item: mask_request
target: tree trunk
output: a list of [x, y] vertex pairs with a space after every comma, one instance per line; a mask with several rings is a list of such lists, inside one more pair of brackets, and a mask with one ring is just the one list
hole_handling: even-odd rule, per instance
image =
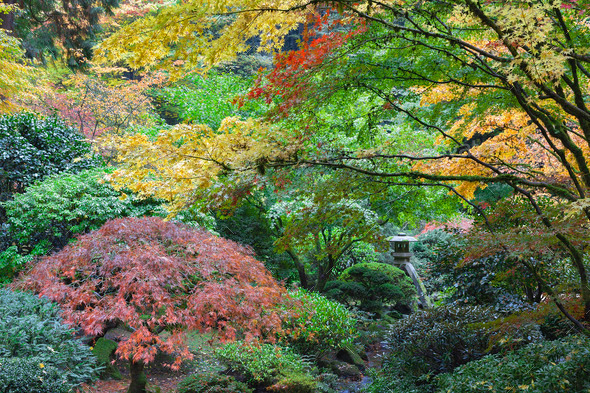
[[298, 272], [301, 287], [305, 289], [309, 289], [309, 286], [306, 272], [305, 270], [305, 266], [301, 262], [299, 258], [292, 250], [288, 249], [286, 251], [293, 261]]
[[146, 387], [147, 379], [144, 370], [144, 362], [140, 361], [135, 362], [131, 360], [130, 363], [130, 372], [131, 382], [129, 387], [127, 393], [147, 393]]
[[[0, 28], [6, 30], [8, 34], [15, 36], [14, 35], [14, 12], [10, 12], [6, 14], [0, 12]], [[18, 2], [15, 0], [2, 0], [1, 2], [5, 4], [9, 4], [10, 5], [15, 4]]]

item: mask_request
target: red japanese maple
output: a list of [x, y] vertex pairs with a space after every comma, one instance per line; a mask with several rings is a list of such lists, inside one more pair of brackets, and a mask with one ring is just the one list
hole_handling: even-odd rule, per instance
[[[284, 291], [260, 262], [254, 259], [248, 249], [234, 242], [217, 237], [202, 229], [197, 229], [155, 218], [126, 218], [109, 221], [99, 230], [83, 236], [60, 252], [42, 259], [26, 277], [18, 284], [19, 288], [30, 289], [60, 304], [66, 321], [83, 329], [86, 334], [96, 336], [103, 334], [107, 326], [123, 324], [132, 331], [130, 338], [120, 343], [116, 353], [122, 358], [131, 360], [132, 383], [143, 374], [143, 364], [153, 361], [158, 350], [172, 354], [177, 358], [172, 367], [178, 367], [183, 359], [192, 357], [184, 341], [184, 330], [216, 330], [221, 338], [232, 340], [239, 335], [250, 339], [256, 337], [270, 337], [281, 330], [281, 317], [275, 306], [281, 299]], [[145, 390], [145, 381], [142, 386], [129, 391], [140, 392]], [[165, 337], [160, 334], [164, 329], [171, 333]]]

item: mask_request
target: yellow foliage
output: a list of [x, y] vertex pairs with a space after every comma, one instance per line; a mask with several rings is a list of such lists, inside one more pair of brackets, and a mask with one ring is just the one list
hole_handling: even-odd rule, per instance
[[[32, 94], [33, 90], [32, 77], [33, 79], [33, 69], [24, 58], [24, 52], [20, 45], [20, 41], [16, 38], [8, 35], [4, 30], [0, 29], [0, 112], [8, 112], [14, 110], [17, 106], [18, 99]], [[0, 7], [0, 13], [4, 10]]]
[[[304, 8], [288, 12], [269, 11], [273, 9], [287, 9], [299, 6], [303, 3], [297, 0], [242, 0], [238, 1], [220, 0], [205, 2], [194, 0], [185, 0], [164, 8], [156, 16], [147, 16], [124, 27], [100, 45], [96, 53], [98, 58], [115, 62], [125, 60], [132, 68], [147, 68], [157, 66], [169, 69], [174, 76], [198, 66], [207, 66], [235, 58], [236, 54], [248, 50], [246, 41], [253, 37], [260, 37], [261, 41], [259, 50], [272, 52], [280, 49], [283, 43], [283, 37], [300, 23], [304, 23], [308, 12]], [[220, 30], [221, 35], [213, 33], [215, 29]]]
[[217, 132], [205, 125], [178, 125], [170, 129], [161, 131], [156, 140], [151, 140], [146, 136], [141, 134], [124, 136], [110, 134], [101, 139], [101, 148], [117, 150], [117, 160], [122, 164], [108, 179], [118, 189], [128, 189], [144, 197], [160, 198], [169, 202], [169, 210], [171, 216], [192, 205], [206, 194], [208, 188], [221, 176], [230, 172], [246, 175], [255, 171], [265, 161], [286, 160], [294, 151], [294, 146], [285, 149], [277, 139], [280, 134], [273, 130], [266, 124], [254, 119], [242, 120], [235, 118], [225, 118]]

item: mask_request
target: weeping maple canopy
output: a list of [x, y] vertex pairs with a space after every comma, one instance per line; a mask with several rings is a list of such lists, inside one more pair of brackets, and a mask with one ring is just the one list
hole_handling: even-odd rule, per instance
[[[192, 358], [184, 341], [184, 332], [187, 328], [202, 331], [214, 330], [224, 339], [235, 339], [238, 335], [250, 339], [257, 337], [272, 338], [273, 334], [280, 332], [282, 318], [275, 306], [281, 300], [284, 290], [260, 262], [254, 259], [248, 249], [234, 242], [214, 236], [206, 231], [152, 217], [118, 219], [107, 222], [101, 229], [80, 237], [77, 242], [66, 247], [60, 252], [42, 259], [18, 285], [22, 289], [32, 290], [60, 304], [66, 322], [81, 327], [86, 334], [94, 336], [102, 334], [107, 326], [123, 323], [132, 330], [132, 335], [118, 346], [117, 354], [122, 358], [145, 363], [153, 361], [158, 350], [175, 355], [176, 359], [172, 367], [178, 367], [183, 359]], [[169, 335], [158, 335], [163, 330], [169, 331]]]

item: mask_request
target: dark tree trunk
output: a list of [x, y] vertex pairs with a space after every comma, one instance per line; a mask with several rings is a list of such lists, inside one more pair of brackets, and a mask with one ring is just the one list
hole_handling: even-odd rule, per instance
[[127, 393], [147, 393], [146, 387], [147, 379], [144, 370], [144, 363], [140, 361], [135, 362], [130, 360], [130, 372], [131, 382], [129, 387]]
[[[0, 12], [0, 28], [6, 30], [9, 34], [14, 36], [15, 35], [14, 28], [14, 12], [10, 12], [6, 14]], [[4, 4], [10, 4], [8, 5], [16, 4], [18, 0], [2, 0], [1, 2]]]
[[287, 253], [292, 259], [298, 272], [301, 287], [305, 289], [310, 289], [305, 268], [305, 267], [298, 257], [292, 250], [289, 249], [285, 251], [287, 252]]

